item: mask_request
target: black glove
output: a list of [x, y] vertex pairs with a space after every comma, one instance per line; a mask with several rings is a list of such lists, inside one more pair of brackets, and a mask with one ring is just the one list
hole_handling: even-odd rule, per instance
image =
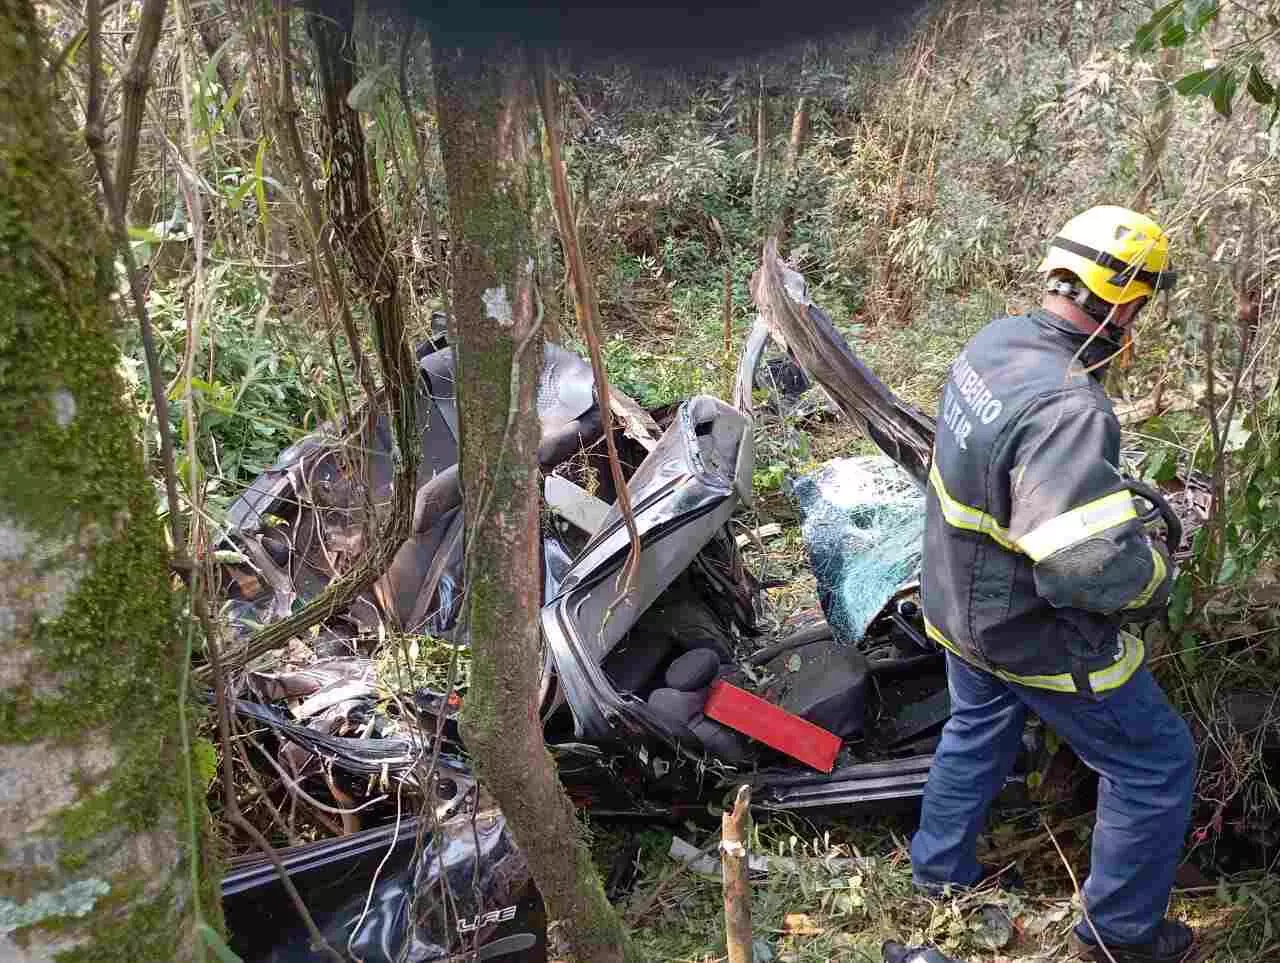
[[1128, 623], [1149, 621], [1164, 618], [1171, 595], [1173, 585], [1178, 572], [1163, 541], [1159, 539], [1151, 539], [1151, 547], [1164, 563], [1165, 576], [1146, 603], [1138, 608], [1126, 609], [1119, 613], [1122, 622]]

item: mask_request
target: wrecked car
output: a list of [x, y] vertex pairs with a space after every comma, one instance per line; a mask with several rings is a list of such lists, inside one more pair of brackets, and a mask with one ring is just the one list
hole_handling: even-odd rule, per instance
[[[732, 403], [701, 395], [652, 414], [620, 397], [617, 441], [642, 549], [628, 592], [618, 584], [631, 544], [604, 461], [603, 428], [588, 363], [566, 349], [547, 344], [538, 406], [544, 479], [542, 669], [537, 697], [547, 743], [567, 792], [595, 818], [679, 819], [747, 781], [759, 809], [816, 811], [919, 797], [949, 706], [942, 653], [926, 637], [914, 594], [933, 421], [898, 398], [866, 368], [770, 248], [755, 285], [762, 316], [746, 341]], [[380, 671], [373, 653], [386, 638], [431, 637], [453, 653], [467, 641], [458, 619], [462, 586], [463, 521], [457, 474], [458, 421], [451, 347], [435, 342], [419, 350], [418, 421], [422, 459], [412, 533], [382, 577], [306, 637], [246, 665], [236, 677], [233, 710], [281, 781], [329, 801], [339, 837], [282, 849], [284, 865], [328, 941], [362, 960], [546, 960], [544, 909], [500, 812], [472, 778], [458, 721], [466, 687], [389, 684], [414, 677]], [[314, 598], [360, 553], [378, 505], [389, 500], [393, 447], [384, 418], [375, 416], [349, 429], [314, 432], [287, 450], [230, 508], [222, 555], [223, 618], [234, 645]], [[762, 646], [761, 585], [743, 559], [751, 534], [737, 516], [751, 501], [758, 394], [774, 397], [778, 367], [796, 362], [886, 455], [832, 462], [793, 488], [824, 615]], [[270, 862], [252, 855], [232, 862], [222, 893], [234, 949], [247, 961], [314, 959], [308, 938]]]

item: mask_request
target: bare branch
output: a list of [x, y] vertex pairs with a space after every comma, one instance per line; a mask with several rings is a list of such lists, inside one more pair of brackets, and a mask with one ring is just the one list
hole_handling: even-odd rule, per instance
[[85, 140], [93, 156], [103, 193], [107, 224], [124, 265], [141, 335], [160, 438], [160, 459], [164, 478], [175, 567], [185, 570], [190, 566], [179, 502], [176, 467], [167, 398], [141, 278], [129, 241], [122, 203], [116, 191], [106, 151], [102, 122], [101, 17], [100, 0], [88, 0], [86, 10], [89, 51], [89, 74], [86, 110]]
[[[331, 210], [369, 302], [383, 380], [382, 397], [387, 405], [394, 441], [395, 470], [390, 511], [377, 533], [371, 550], [302, 610], [265, 628], [227, 658], [236, 667], [279, 646], [351, 604], [364, 589], [384, 573], [412, 529], [419, 446], [416, 429], [416, 366], [408, 347], [396, 270], [381, 221], [370, 200], [363, 131], [358, 118], [346, 103], [354, 80], [349, 57], [352, 8], [348, 5], [311, 17], [310, 30], [316, 48], [327, 134], [331, 147]], [[288, 76], [287, 19], [281, 16], [281, 92], [286, 114], [295, 110]], [[330, 264], [333, 280], [338, 280], [336, 260], [326, 240], [321, 248]], [[288, 133], [298, 159], [302, 153], [295, 122]], [[367, 384], [371, 414], [377, 410], [379, 395]], [[304, 191], [314, 191], [303, 171]], [[196, 674], [207, 679], [208, 666]]]
[[[337, 299], [341, 323], [351, 352], [358, 380], [370, 400], [375, 396], [374, 382], [361, 348], [360, 337], [352, 315], [331, 241], [331, 232], [327, 230], [323, 209], [304, 151], [297, 121], [300, 112], [293, 92], [290, 18], [290, 5], [282, 0], [276, 0], [276, 18], [278, 23], [279, 69], [277, 94], [281, 126], [296, 177], [300, 183], [305, 205], [304, 220], [314, 249], [319, 250], [328, 274], [329, 285]], [[314, 271], [317, 287], [324, 288], [324, 279]], [[327, 310], [328, 302], [322, 297], [322, 306]]]
[[[321, 949], [329, 959], [344, 963], [344, 957], [325, 940], [300, 895], [278, 853], [266, 838], [243, 814], [239, 807], [234, 780], [234, 768], [231, 764], [231, 722], [217, 630], [208, 614], [203, 597], [197, 585], [192, 597], [206, 636], [206, 644], [212, 670], [218, 732], [224, 763], [221, 767], [224, 802], [228, 821], [247, 836], [272, 864], [282, 884], [308, 932], [312, 946]], [[200, 582], [197, 571], [195, 582]], [[98, 0], [88, 0], [93, 5]]]
[[576, 315], [588, 347], [603, 424], [611, 475], [620, 511], [630, 537], [630, 553], [623, 571], [623, 597], [630, 592], [640, 562], [641, 546], [630, 498], [617, 451], [608, 377], [603, 358], [597, 321], [598, 312], [593, 285], [582, 256], [568, 183], [562, 158], [554, 81], [549, 65], [543, 55], [537, 66], [538, 81], [536, 85], [546, 134], [552, 191], [564, 250], [574, 288]]
[[424, 205], [430, 239], [432, 258], [440, 275], [439, 281], [442, 299], [446, 313], [450, 312], [448, 271], [440, 239], [440, 226], [432, 195], [431, 182], [428, 174], [426, 149], [416, 122], [408, 90], [408, 67], [410, 52], [415, 33], [411, 26], [404, 39], [400, 53], [398, 76], [398, 93], [401, 105], [411, 130], [417, 168], [406, 203], [412, 203], [412, 198], [421, 183], [426, 196]]
[[127, 215], [130, 187], [134, 170], [152, 62], [162, 31], [168, 0], [144, 0], [131, 56], [122, 81], [120, 133], [115, 172], [115, 182], [122, 192], [120, 203], [122, 216]]

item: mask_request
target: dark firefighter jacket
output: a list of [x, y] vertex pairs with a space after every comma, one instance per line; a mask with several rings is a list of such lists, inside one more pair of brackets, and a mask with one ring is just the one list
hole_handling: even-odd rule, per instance
[[1118, 629], [1126, 613], [1166, 601], [1173, 568], [1163, 547], [1150, 542], [1119, 471], [1120, 425], [1099, 380], [1101, 367], [1117, 345], [1099, 337], [1091, 342], [1064, 319], [1044, 310], [991, 322], [973, 338], [953, 364], [942, 397], [928, 493], [922, 595], [928, 635], [960, 657], [1013, 682], [1063, 692], [1100, 693], [1124, 684], [1143, 662], [1142, 641]]

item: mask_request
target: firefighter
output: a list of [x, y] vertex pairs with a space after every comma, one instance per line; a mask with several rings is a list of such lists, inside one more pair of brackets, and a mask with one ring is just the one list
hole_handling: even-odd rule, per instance
[[941, 403], [928, 492], [922, 590], [927, 632], [946, 652], [952, 710], [927, 779], [919, 830], [912, 840], [913, 881], [926, 891], [975, 886], [993, 874], [976, 859], [976, 839], [990, 804], [1012, 769], [1029, 711], [1041, 717], [1100, 778], [1090, 874], [1082, 887], [1086, 914], [1071, 933], [1073, 948], [1085, 959], [1123, 963], [1183, 960], [1195, 940], [1189, 926], [1164, 917], [1190, 814], [1196, 755], [1189, 729], [1144, 665], [1143, 641], [1120, 627], [1165, 607], [1174, 570], [1164, 546], [1148, 537], [1119, 468], [1120, 425], [1100, 381], [1107, 362], [1121, 350], [1135, 317], [1153, 295], [1174, 285], [1167, 235], [1153, 220], [1127, 209], [1102, 205], [1072, 218], [1052, 241], [1039, 270], [1047, 279], [1041, 308], [991, 322], [969, 342], [951, 367]]

